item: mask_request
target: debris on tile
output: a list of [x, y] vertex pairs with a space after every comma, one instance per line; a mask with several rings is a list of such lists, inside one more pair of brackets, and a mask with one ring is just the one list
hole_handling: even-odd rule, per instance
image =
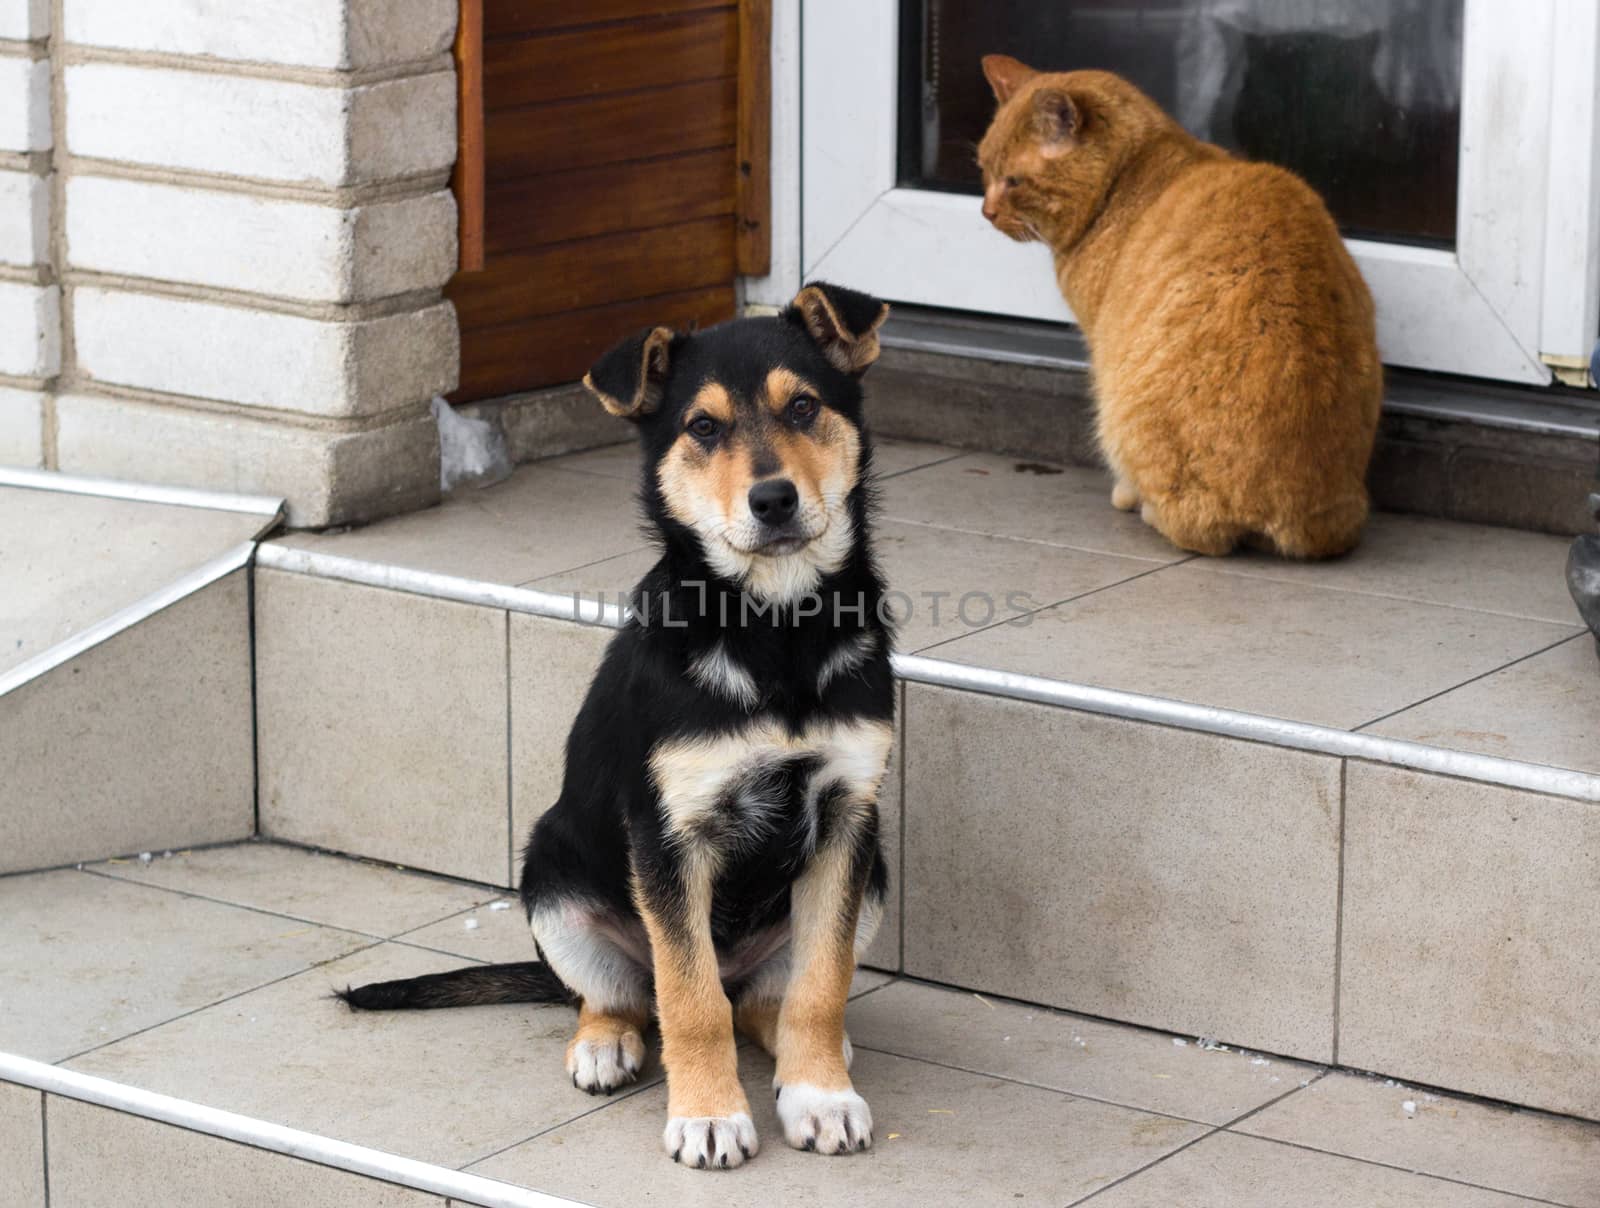
[[1417, 1106], [1414, 1100], [1407, 1100], [1402, 1102], [1401, 1106], [1403, 1110], [1408, 1117], [1414, 1116], [1416, 1112]]
[[1269, 1060], [1260, 1056], [1252, 1057], [1250, 1063], [1253, 1066], [1265, 1066], [1270, 1064]]
[[897, 1132], [888, 1134], [886, 1140], [891, 1140], [900, 1139], [902, 1134]]
[[174, 857], [174, 852], [170, 849], [163, 852], [163, 859], [170, 859]]
[[1172, 1044], [1177, 1047], [1187, 1047], [1189, 1042], [1186, 1039], [1177, 1037], [1172, 1037]]
[[928, 1114], [943, 1114], [952, 1115], [956, 1114], [953, 1109], [928, 1109]]
[[153, 854], [147, 851], [139, 854], [139, 862], [144, 865], [147, 865], [151, 863], [153, 859]]
[[1011, 1040], [1011, 1035], [1003, 1035], [1003, 1043], [1009, 1043]]
[[1229, 1046], [1220, 1043], [1213, 1038], [1201, 1036], [1196, 1039], [1196, 1044], [1204, 1052], [1231, 1052]]
[[511, 906], [510, 902], [502, 899], [490, 903], [488, 909], [496, 912], [508, 910]]
[[992, 1010], [995, 1009], [992, 1003], [991, 1003], [980, 994], [974, 992], [972, 996], [985, 1006]]
[[479, 928], [479, 920], [475, 917], [469, 917], [464, 922], [464, 929], [469, 931]]

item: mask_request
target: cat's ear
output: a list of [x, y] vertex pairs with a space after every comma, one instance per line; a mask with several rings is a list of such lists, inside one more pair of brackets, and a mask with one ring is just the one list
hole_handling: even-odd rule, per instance
[[1053, 87], [1039, 90], [1034, 97], [1034, 126], [1041, 140], [1043, 153], [1048, 157], [1061, 154], [1075, 142], [1082, 122], [1082, 114], [1078, 105], [1067, 92]]
[[829, 361], [843, 372], [858, 376], [878, 359], [880, 349], [877, 331], [890, 313], [888, 304], [865, 293], [817, 281], [803, 288], [784, 313], [786, 318], [799, 323], [817, 344]]
[[637, 421], [651, 414], [659, 407], [670, 367], [670, 352], [675, 333], [665, 327], [656, 327], [638, 333], [620, 342], [602, 356], [582, 379], [583, 384], [611, 415]]
[[999, 104], [1004, 105], [1022, 85], [1038, 73], [1018, 60], [1006, 55], [993, 54], [982, 57], [982, 68]]

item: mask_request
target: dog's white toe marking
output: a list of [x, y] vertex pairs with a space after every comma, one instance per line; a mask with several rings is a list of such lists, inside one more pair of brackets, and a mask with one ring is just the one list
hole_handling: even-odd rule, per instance
[[663, 1133], [663, 1147], [675, 1161], [692, 1168], [705, 1169], [731, 1169], [739, 1166], [759, 1151], [759, 1142], [753, 1121], [747, 1113], [738, 1113], [724, 1117], [671, 1117]]
[[849, 1153], [870, 1148], [872, 1141], [872, 1116], [866, 1101], [852, 1090], [827, 1091], [804, 1083], [782, 1085], [778, 1092], [777, 1111], [788, 1144], [798, 1149], [813, 1150], [825, 1154]]
[[578, 1040], [571, 1045], [567, 1057], [567, 1069], [577, 1087], [592, 1094], [609, 1093], [636, 1080], [642, 1065], [643, 1045], [640, 1037], [631, 1036], [616, 1040]]

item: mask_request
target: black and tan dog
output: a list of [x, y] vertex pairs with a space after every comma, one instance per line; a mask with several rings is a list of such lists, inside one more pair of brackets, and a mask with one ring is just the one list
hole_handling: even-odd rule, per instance
[[835, 1155], [870, 1146], [871, 1112], [851, 1085], [844, 1015], [853, 968], [879, 921], [888, 878], [879, 846], [877, 797], [891, 742], [894, 697], [880, 579], [869, 547], [870, 453], [859, 378], [875, 359], [886, 305], [851, 290], [815, 283], [778, 316], [740, 319], [689, 335], [658, 327], [618, 344], [584, 380], [608, 410], [637, 424], [644, 454], [642, 498], [664, 552], [634, 593], [634, 619], [612, 641], [569, 736], [562, 796], [537, 822], [527, 846], [521, 888], [541, 961], [469, 969], [348, 990], [345, 999], [358, 1008], [436, 1007], [498, 1002], [572, 1000], [580, 1010], [565, 1064], [576, 1086], [606, 1093], [637, 1078], [652, 1008], [659, 1018], [670, 1102], [663, 1144], [674, 1159], [701, 1168], [737, 1167], [759, 1148], [736, 1069], [735, 1026], [776, 1058], [777, 1112], [789, 1145]]

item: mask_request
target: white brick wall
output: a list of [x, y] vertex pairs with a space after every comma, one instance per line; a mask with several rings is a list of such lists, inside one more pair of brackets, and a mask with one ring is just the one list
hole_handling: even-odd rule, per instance
[[19, 40], [35, 40], [45, 38], [49, 32], [49, 0], [0, 0], [0, 38]]
[[0, 264], [15, 266], [33, 266], [47, 263], [49, 259], [49, 222], [50, 202], [48, 178], [20, 171], [0, 170]]
[[0, 151], [25, 152], [49, 149], [52, 142], [49, 105], [50, 91], [50, 69], [47, 61], [17, 56], [0, 57]]
[[64, 27], [67, 40], [79, 45], [207, 56], [231, 60], [327, 68], [358, 68], [426, 59], [448, 48], [454, 35], [456, 0], [352, 0], [347, 4], [316, 0], [235, 0], [229, 4], [208, 0], [64, 0]]
[[90, 62], [66, 68], [67, 144], [76, 155], [287, 182], [342, 186], [446, 170], [455, 159], [454, 78], [450, 71], [407, 77], [351, 89], [226, 74]]
[[337, 435], [259, 419], [69, 393], [56, 398], [57, 444], [62, 471], [139, 481], [156, 481], [236, 492], [287, 496], [291, 525], [307, 527], [362, 520], [435, 502], [438, 495], [438, 449], [435, 423], [425, 411], [384, 427]]
[[75, 268], [217, 287], [317, 302], [348, 302], [443, 286], [455, 270], [456, 210], [448, 191], [352, 209], [258, 197], [242, 193], [92, 176], [77, 176], [68, 183], [66, 209], [70, 264]]
[[82, 287], [74, 291], [74, 332], [79, 370], [98, 381], [164, 392], [317, 415], [347, 417], [372, 414], [453, 390], [459, 341], [452, 307], [443, 302], [422, 310], [355, 322], [333, 321], [146, 294]]
[[0, 373], [20, 377], [46, 378], [54, 376], [60, 368], [60, 312], [58, 287], [0, 281]]
[[36, 391], [0, 387], [0, 465], [36, 468], [42, 465], [42, 421], [43, 395]]

